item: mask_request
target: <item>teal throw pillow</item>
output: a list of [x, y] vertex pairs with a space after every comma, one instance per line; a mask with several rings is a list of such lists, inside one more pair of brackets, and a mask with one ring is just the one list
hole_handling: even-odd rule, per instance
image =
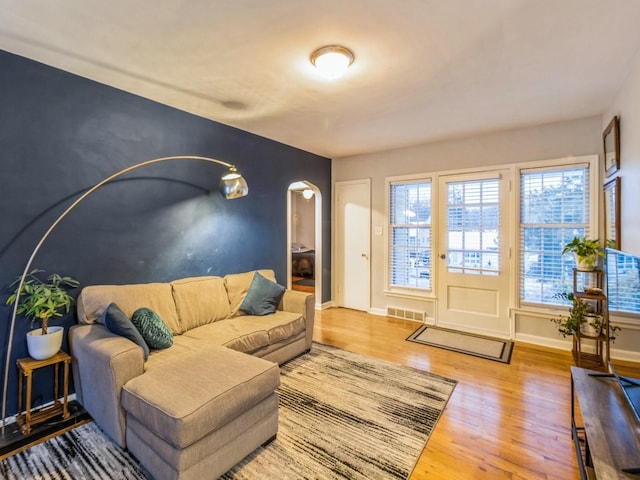
[[136, 310], [132, 316], [132, 322], [138, 330], [148, 345], [150, 349], [164, 349], [173, 345], [173, 336], [170, 330], [157, 313], [147, 307], [143, 307]]
[[141, 347], [142, 347], [145, 361], [147, 360], [150, 352], [149, 347], [140, 333], [129, 318], [126, 315], [115, 303], [111, 303], [105, 311], [103, 324], [113, 333], [129, 339]]
[[250, 315], [254, 315], [261, 316], [275, 313], [275, 312], [286, 289], [282, 286], [266, 278], [258, 272], [255, 272], [253, 279], [246, 296], [239, 308], [242, 311]]

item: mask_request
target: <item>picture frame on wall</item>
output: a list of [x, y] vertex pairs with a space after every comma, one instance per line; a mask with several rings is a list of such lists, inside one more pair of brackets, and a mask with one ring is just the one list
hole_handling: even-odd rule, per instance
[[603, 133], [604, 162], [605, 174], [608, 177], [617, 172], [620, 166], [620, 145], [619, 124], [619, 120], [618, 116], [614, 116], [606, 128]]
[[621, 249], [620, 232], [620, 189], [621, 179], [617, 176], [604, 184], [603, 188], [604, 210], [604, 224], [605, 246], [619, 250]]

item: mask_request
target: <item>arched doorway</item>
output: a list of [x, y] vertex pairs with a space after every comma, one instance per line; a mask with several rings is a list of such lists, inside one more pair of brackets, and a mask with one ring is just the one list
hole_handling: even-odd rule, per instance
[[287, 288], [315, 292], [316, 308], [320, 308], [322, 301], [322, 200], [319, 188], [306, 180], [291, 183], [288, 189], [287, 198], [287, 226]]

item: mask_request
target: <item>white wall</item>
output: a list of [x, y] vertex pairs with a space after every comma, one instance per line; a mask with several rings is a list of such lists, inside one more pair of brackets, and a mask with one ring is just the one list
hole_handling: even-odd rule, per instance
[[[640, 203], [640, 50], [631, 66], [629, 76], [610, 107], [601, 119], [601, 131], [605, 128], [613, 116], [618, 115], [620, 120], [620, 135], [621, 145], [620, 168], [617, 174], [621, 179], [621, 250], [640, 256], [640, 211], [638, 207]], [[619, 323], [623, 329], [619, 334], [614, 348], [622, 350], [631, 350], [640, 351], [640, 329], [638, 325], [630, 325], [630, 318], [613, 317], [612, 320]]]
[[640, 213], [638, 209], [640, 202], [640, 50], [632, 69], [624, 85], [611, 106], [603, 116], [601, 126], [603, 130], [610, 121], [613, 116], [618, 115], [620, 119], [620, 130], [621, 148], [620, 169], [617, 174], [621, 177], [621, 249], [640, 256]]

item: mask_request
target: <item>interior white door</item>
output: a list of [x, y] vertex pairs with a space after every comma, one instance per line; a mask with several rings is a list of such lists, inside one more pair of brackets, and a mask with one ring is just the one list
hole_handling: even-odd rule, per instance
[[370, 179], [336, 183], [336, 267], [337, 271], [336, 282], [336, 295], [338, 306], [365, 311], [369, 311], [370, 303], [370, 260], [371, 216]]
[[440, 212], [437, 269], [438, 284], [437, 325], [503, 337], [512, 336], [509, 313], [510, 301], [510, 254], [509, 225], [511, 216], [510, 181], [510, 170], [503, 170], [473, 174], [442, 176], [439, 183], [439, 206]]

